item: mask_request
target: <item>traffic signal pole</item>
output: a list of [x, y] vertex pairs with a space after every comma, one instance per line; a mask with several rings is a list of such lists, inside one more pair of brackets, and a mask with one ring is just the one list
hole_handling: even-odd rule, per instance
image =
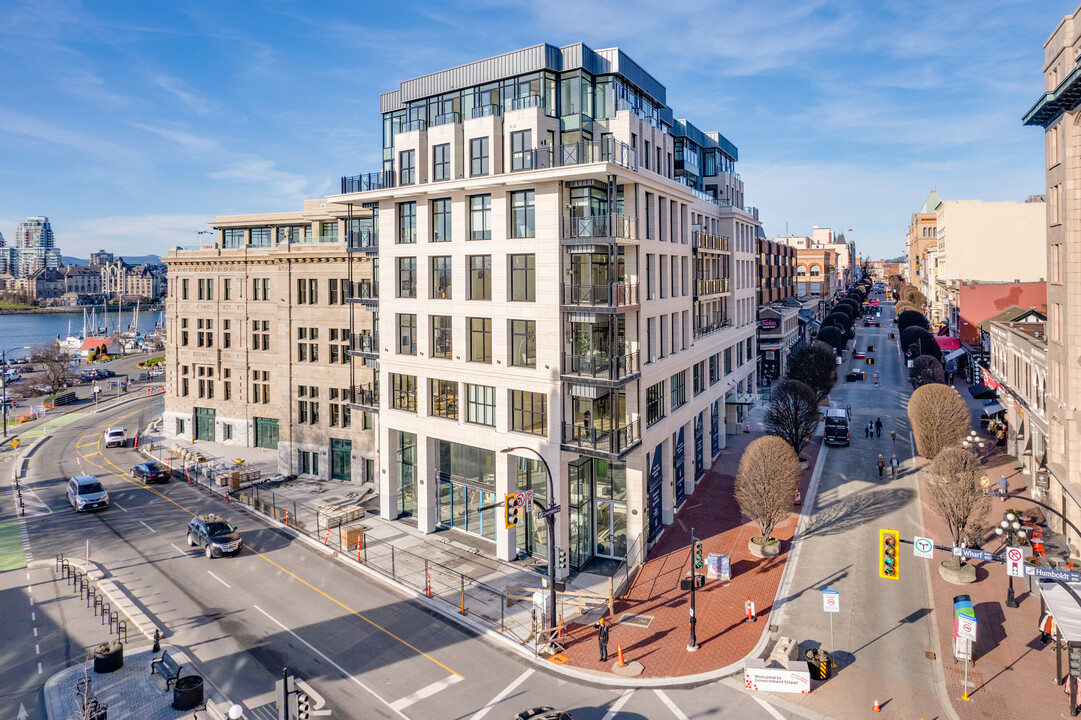
[[690, 637], [689, 642], [686, 648], [688, 652], [696, 651], [699, 647], [696, 640], [695, 590], [697, 583], [697, 575], [696, 568], [698, 565], [698, 552], [699, 542], [694, 535], [694, 529], [691, 527], [692, 556], [691, 563], [690, 602], [689, 613], [689, 621]]

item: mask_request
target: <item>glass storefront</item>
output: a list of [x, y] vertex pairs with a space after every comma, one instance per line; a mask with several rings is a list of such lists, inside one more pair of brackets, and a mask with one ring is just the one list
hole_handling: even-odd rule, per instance
[[[517, 492], [533, 491], [535, 500], [547, 507], [547, 479], [544, 467], [540, 460], [517, 457], [515, 470], [516, 478], [515, 488]], [[536, 519], [535, 507], [525, 514], [524, 521], [520, 520], [516, 530], [516, 543], [518, 548], [534, 556], [547, 558], [547, 530], [545, 521]]]
[[495, 492], [495, 452], [440, 440], [435, 440], [435, 446], [439, 520], [441, 525], [460, 530], [495, 541], [497, 511], [503, 506], [497, 506]]
[[569, 463], [569, 476], [570, 562], [574, 568], [581, 568], [594, 556], [621, 560], [627, 553], [626, 468], [625, 463], [615, 463], [603, 459], [582, 457]]
[[415, 515], [417, 508], [416, 485], [416, 435], [411, 433], [398, 432], [398, 446], [396, 455], [398, 482], [398, 498], [399, 514], [404, 515]]

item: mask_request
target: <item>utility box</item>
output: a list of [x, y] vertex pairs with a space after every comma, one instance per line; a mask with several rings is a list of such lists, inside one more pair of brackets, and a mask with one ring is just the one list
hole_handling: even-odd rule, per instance
[[365, 533], [368, 528], [363, 525], [354, 525], [350, 526], [341, 526], [340, 530], [341, 534], [341, 542], [343, 550], [351, 551], [360, 548], [364, 548]]

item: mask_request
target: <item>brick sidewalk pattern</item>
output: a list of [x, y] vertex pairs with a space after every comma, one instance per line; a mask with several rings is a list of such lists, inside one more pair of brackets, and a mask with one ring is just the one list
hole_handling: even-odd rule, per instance
[[[794, 506], [790, 517], [774, 529], [774, 536], [783, 542], [779, 557], [767, 559], [754, 558], [746, 547], [750, 538], [758, 534], [756, 525], [743, 519], [733, 494], [734, 479], [743, 450], [763, 433], [753, 432], [731, 436], [725, 448], [653, 548], [626, 595], [615, 603], [615, 623], [610, 627], [609, 662], [600, 663], [595, 628], [570, 624], [564, 645], [570, 665], [597, 671], [609, 671], [617, 656], [617, 645], [621, 645], [627, 662], [638, 661], [645, 667], [642, 677], [678, 677], [713, 671], [736, 662], [750, 653], [768, 627], [771, 606], [777, 592], [801, 508]], [[679, 582], [690, 570], [690, 528], [703, 541], [704, 551], [731, 555], [732, 579], [727, 584], [711, 578], [696, 594], [696, 637], [699, 648], [695, 653], [685, 650], [689, 640], [689, 592], [679, 590]], [[815, 436], [801, 454], [809, 462], [800, 479], [800, 496], [804, 498], [821, 447], [821, 436]], [[618, 622], [624, 613], [653, 616], [648, 628]], [[746, 623], [745, 603], [748, 598], [756, 605], [757, 622]]]
[[[931, 570], [932, 597], [939, 637], [948, 699], [961, 720], [981, 720], [1010, 717], [1046, 718], [1068, 716], [1068, 696], [1052, 682], [1055, 675], [1055, 653], [1053, 643], [1044, 647], [1037, 629], [1041, 603], [1039, 597], [1029, 592], [1027, 579], [1015, 579], [1014, 584], [1018, 608], [1012, 609], [1005, 606], [1008, 581], [1005, 565], [995, 562], [975, 562], [977, 582], [967, 585], [953, 585], [942, 579], [937, 572], [938, 563], [947, 559], [941, 552], [934, 559], [924, 561], [907, 554], [902, 557], [901, 573], [920, 570], [919, 562], [933, 563]], [[1037, 507], [1025, 498], [1025, 478], [1012, 458], [984, 430], [979, 435], [989, 446], [980, 452], [993, 490], [1000, 475], [1005, 474], [1010, 484], [1011, 499], [1005, 503], [993, 497], [987, 523], [992, 527], [985, 539], [983, 549], [998, 553], [1005, 544], [992, 530], [1006, 508], [1026, 511]], [[953, 597], [962, 593], [971, 597], [978, 623], [978, 639], [974, 647], [975, 665], [968, 668], [969, 702], [962, 701], [964, 677], [963, 661], [953, 662]], [[920, 467], [920, 497], [926, 535], [941, 545], [949, 545], [952, 541], [946, 524], [931, 508], [926, 471], [929, 462], [917, 456]], [[959, 382], [961, 396], [968, 402], [973, 415], [973, 427], [979, 428], [982, 403], [971, 398], [965, 386]]]

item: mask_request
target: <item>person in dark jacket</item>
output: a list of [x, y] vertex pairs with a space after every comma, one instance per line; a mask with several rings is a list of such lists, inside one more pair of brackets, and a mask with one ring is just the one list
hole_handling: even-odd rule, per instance
[[600, 662], [607, 662], [608, 658], [608, 652], [609, 630], [608, 626], [602, 617], [596, 626], [598, 630], [597, 636], [599, 649]]
[[879, 454], [876, 462], [876, 466], [879, 474], [879, 478], [883, 478], [883, 473], [885, 466], [885, 461], [883, 455]]
[[876, 419], [874, 426], [877, 437], [881, 437], [881, 435], [883, 424], [880, 418]]

